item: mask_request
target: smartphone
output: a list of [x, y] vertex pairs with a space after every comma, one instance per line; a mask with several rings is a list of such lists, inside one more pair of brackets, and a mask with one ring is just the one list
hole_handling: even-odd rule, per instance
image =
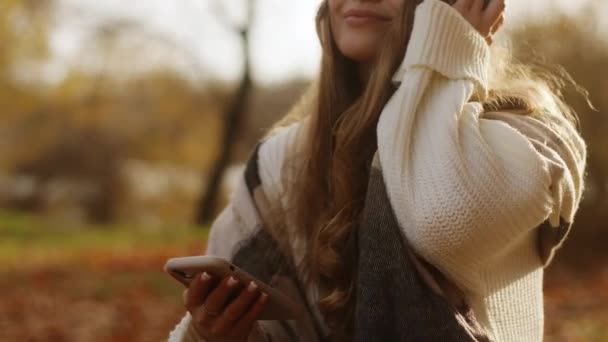
[[188, 287], [192, 279], [203, 272], [205, 272], [218, 278], [224, 278], [228, 276], [232, 276], [246, 286], [250, 281], [254, 281], [259, 287], [261, 291], [269, 295], [269, 299], [265, 307], [260, 316], [260, 320], [284, 320], [297, 319], [304, 311], [303, 307], [287, 296], [271, 286], [256, 278], [224, 259], [212, 256], [192, 256], [188, 257], [171, 258], [167, 261], [164, 268], [165, 272], [170, 275], [185, 286]]

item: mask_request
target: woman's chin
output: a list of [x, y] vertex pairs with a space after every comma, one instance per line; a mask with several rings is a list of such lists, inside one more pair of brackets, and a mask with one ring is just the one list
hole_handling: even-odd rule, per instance
[[354, 50], [346, 50], [342, 51], [343, 55], [348, 58], [358, 63], [367, 63], [373, 60], [375, 56], [375, 51], [362, 50], [358, 50], [352, 49]]
[[377, 51], [378, 47], [374, 44], [366, 44], [360, 40], [358, 41], [350, 42], [346, 44], [339, 44], [340, 52], [346, 57], [357, 62], [362, 63], [366, 63], [371, 61], [375, 58]]

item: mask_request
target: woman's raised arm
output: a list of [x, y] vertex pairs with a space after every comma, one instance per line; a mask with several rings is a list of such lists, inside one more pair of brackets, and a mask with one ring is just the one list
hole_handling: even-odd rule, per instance
[[[485, 38], [455, 9], [440, 0], [427, 0], [417, 8], [413, 31], [405, 59], [395, 78], [401, 85], [382, 112], [377, 129], [379, 155], [391, 203], [405, 236], [416, 251], [466, 289], [480, 294], [487, 290], [480, 278], [480, 273], [517, 246], [550, 216], [571, 223], [580, 198], [585, 157], [584, 145], [575, 132], [571, 138], [580, 142], [578, 148], [560, 141], [537, 141], [500, 118], [494, 120], [482, 119], [483, 106], [476, 102], [469, 102], [473, 95], [486, 98], [490, 52]], [[550, 150], [552, 145], [566, 146], [562, 151]], [[566, 163], [567, 155], [576, 157], [574, 163]], [[542, 267], [541, 261], [529, 267]], [[560, 224], [559, 220], [551, 220], [553, 225]], [[549, 139], [562, 139], [558, 134]]]

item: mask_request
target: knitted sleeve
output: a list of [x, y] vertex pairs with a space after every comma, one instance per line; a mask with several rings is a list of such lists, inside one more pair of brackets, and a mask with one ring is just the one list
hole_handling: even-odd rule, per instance
[[[235, 198], [239, 196], [238, 191], [247, 191], [242, 188], [238, 188], [233, 200], [218, 216], [212, 225], [207, 248], [207, 254], [223, 257], [229, 259], [236, 243], [250, 232], [244, 231], [240, 222], [243, 219], [234, 208], [234, 204]], [[192, 317], [188, 311], [170, 333], [168, 338], [168, 342], [203, 342], [205, 341], [197, 332], [192, 324]], [[252, 331], [248, 339], [249, 342], [264, 342], [268, 341], [269, 336], [280, 336], [281, 331], [277, 329], [269, 330], [268, 325], [257, 322], [254, 326]]]
[[301, 151], [302, 141], [305, 137], [305, 128], [308, 121], [306, 119], [282, 128], [263, 142], [260, 148], [258, 166], [264, 192], [270, 201], [282, 201], [281, 205], [285, 206], [283, 194], [284, 188], [284, 177], [294, 174], [283, 168], [295, 155]]
[[205, 342], [198, 334], [194, 328], [191, 323], [192, 317], [188, 312], [186, 314], [170, 333], [168, 340], [168, 342]]
[[[210, 230], [206, 254], [230, 259], [234, 251], [234, 247], [244, 239], [252, 234], [250, 224], [243, 223], [253, 220], [251, 210], [247, 210], [243, 203], [244, 193], [249, 193], [243, 181], [232, 195], [231, 201], [218, 216], [213, 223]], [[258, 166], [264, 192], [267, 197], [272, 200], [280, 200], [281, 184], [281, 172], [284, 161], [294, 150], [299, 124], [294, 124], [283, 129], [263, 143], [260, 148]], [[204, 342], [192, 325], [192, 316], [187, 312], [180, 322], [175, 326], [168, 339], [169, 342]], [[257, 322], [248, 340], [252, 342], [264, 342], [271, 338], [275, 340], [284, 340], [284, 333], [277, 325], [270, 322]]]
[[[239, 219], [234, 210], [232, 204], [229, 204], [218, 216], [215, 220], [212, 225], [207, 248], [207, 254], [229, 258], [234, 244], [238, 241], [240, 232], [238, 230], [239, 225], [238, 222]], [[188, 311], [170, 333], [168, 339], [169, 342], [205, 342], [198, 334], [192, 325], [192, 317]]]
[[[381, 114], [377, 129], [379, 155], [390, 201], [405, 236], [417, 253], [446, 273], [460, 285], [471, 291], [482, 291], [478, 271], [505, 255], [512, 246], [547, 220], [557, 230], [561, 221], [571, 223], [579, 203], [583, 186], [582, 177], [585, 166], [585, 147], [581, 139], [564, 119], [560, 124], [565, 128], [557, 132], [539, 120], [533, 124], [549, 133], [530, 138], [532, 130], [518, 129], [514, 118], [518, 114], [504, 113], [485, 118], [481, 103], [469, 101], [475, 93], [481, 98], [487, 97], [487, 82], [490, 57], [489, 47], [481, 35], [452, 7], [439, 0], [427, 0], [417, 7], [413, 31], [404, 61], [393, 79], [401, 84]], [[569, 145], [563, 141], [575, 141]]]
[[[170, 333], [168, 340], [168, 342], [205, 342], [205, 340], [198, 335], [191, 323], [192, 317], [188, 312]], [[251, 333], [248, 338], [248, 342], [267, 342], [271, 341], [267, 331], [262, 328], [262, 324], [258, 323], [255, 324]]]

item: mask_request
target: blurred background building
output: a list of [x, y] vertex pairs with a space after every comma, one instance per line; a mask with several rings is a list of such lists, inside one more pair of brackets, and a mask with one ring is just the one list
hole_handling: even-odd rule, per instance
[[[89, 340], [160, 340], [181, 314], [179, 287], [159, 272], [166, 257], [203, 251], [207, 223], [222, 207], [248, 153], [263, 133], [294, 104], [318, 71], [320, 50], [314, 29], [314, 17], [319, 0], [170, 0], [0, 0], [0, 266], [0, 288], [9, 300], [0, 302], [0, 327], [10, 340], [58, 341]], [[547, 65], [557, 72], [560, 65], [588, 92], [595, 111], [573, 86], [564, 94], [580, 115], [582, 132], [589, 145], [587, 190], [571, 236], [558, 259], [547, 275], [547, 340], [582, 341], [608, 341], [608, 254], [605, 249], [608, 224], [608, 29], [608, 2], [596, 0], [548, 0], [528, 1], [508, 1], [507, 24], [499, 39], [511, 39], [516, 58]], [[90, 271], [78, 278], [70, 270], [78, 265]], [[66, 318], [57, 313], [60, 306], [74, 314]]]

